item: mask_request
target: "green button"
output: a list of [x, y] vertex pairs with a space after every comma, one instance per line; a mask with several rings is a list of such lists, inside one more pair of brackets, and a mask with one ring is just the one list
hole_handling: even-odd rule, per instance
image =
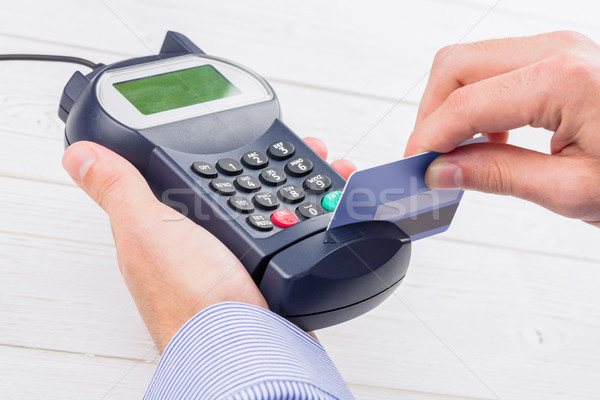
[[342, 191], [333, 191], [324, 196], [322, 200], [322, 205], [325, 210], [329, 211], [333, 211], [335, 210], [340, 199], [342, 194]]

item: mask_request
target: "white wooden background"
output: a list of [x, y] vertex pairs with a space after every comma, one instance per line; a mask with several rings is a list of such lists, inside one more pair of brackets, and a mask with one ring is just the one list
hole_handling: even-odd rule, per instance
[[[331, 160], [347, 155], [361, 168], [400, 158], [415, 117], [418, 104], [435, 51], [445, 44], [566, 29], [577, 29], [600, 42], [599, 7], [594, 0], [500, 0], [342, 1], [305, 0], [296, 2], [248, 0], [225, 1], [109, 0], [24, 0], [0, 2], [0, 52], [54, 53], [85, 57], [105, 63], [158, 51], [166, 29], [182, 31], [209, 53], [233, 59], [259, 72], [272, 83], [280, 98], [286, 122], [300, 135], [321, 137], [329, 144]], [[354, 321], [318, 332], [320, 337], [358, 399], [600, 399], [600, 231], [577, 221], [567, 220], [524, 201], [467, 192], [449, 232], [415, 244], [408, 277], [395, 295], [374, 311]], [[155, 368], [158, 356], [119, 274], [107, 218], [71, 181], [61, 167], [63, 126], [55, 114], [62, 89], [77, 65], [23, 62], [0, 62], [0, 399], [139, 399]], [[511, 136], [511, 142], [547, 152], [550, 133], [521, 128]]]

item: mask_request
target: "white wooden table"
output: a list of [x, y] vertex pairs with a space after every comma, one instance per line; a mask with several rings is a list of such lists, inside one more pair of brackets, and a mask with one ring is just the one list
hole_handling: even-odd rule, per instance
[[[0, 53], [52, 53], [79, 56], [106, 63], [158, 51], [166, 30], [177, 30], [187, 35], [209, 53], [236, 60], [268, 78], [280, 97], [285, 121], [300, 135], [321, 137], [329, 144], [331, 160], [346, 156], [362, 168], [400, 158], [412, 126], [431, 62], [436, 50], [445, 44], [574, 28], [600, 41], [599, 7], [595, 1], [502, 0], [495, 6], [496, 0], [348, 1], [281, 1], [53, 0], [25, 0], [0, 3]], [[538, 207], [516, 199], [467, 192], [449, 232], [415, 244], [408, 277], [395, 295], [374, 311], [358, 319], [320, 332], [319, 336], [358, 399], [600, 399], [600, 231], [578, 221], [566, 220]], [[63, 126], [55, 114], [63, 86], [77, 65], [5, 61], [0, 67], [0, 399], [139, 399], [159, 358], [120, 277], [107, 218], [71, 181], [61, 167]], [[510, 142], [548, 152], [550, 133], [522, 128], [512, 134]]]

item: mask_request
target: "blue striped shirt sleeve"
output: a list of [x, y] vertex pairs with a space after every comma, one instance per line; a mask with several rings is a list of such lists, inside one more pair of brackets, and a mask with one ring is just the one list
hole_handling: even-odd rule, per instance
[[164, 352], [144, 397], [145, 400], [164, 399], [205, 399], [209, 400], [226, 399], [244, 400], [307, 399], [354, 399], [333, 363], [319, 343], [296, 326], [279, 316], [265, 309], [242, 303], [220, 303], [204, 310], [187, 322], [172, 339]]

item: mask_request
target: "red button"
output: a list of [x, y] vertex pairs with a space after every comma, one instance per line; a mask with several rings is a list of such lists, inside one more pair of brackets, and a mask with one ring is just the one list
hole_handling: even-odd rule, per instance
[[280, 227], [285, 228], [289, 227], [295, 224], [299, 221], [296, 215], [292, 212], [288, 210], [279, 210], [274, 212], [271, 216], [271, 220], [272, 220], [274, 224]]

